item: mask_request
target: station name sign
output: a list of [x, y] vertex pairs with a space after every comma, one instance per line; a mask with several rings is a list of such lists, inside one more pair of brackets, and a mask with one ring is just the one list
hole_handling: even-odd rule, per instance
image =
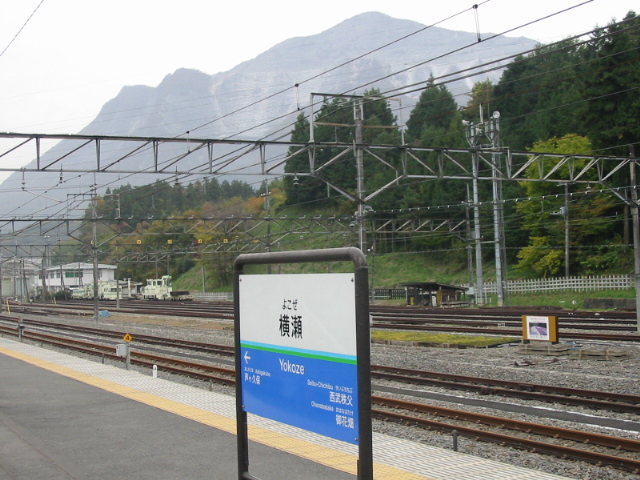
[[241, 373], [243, 409], [248, 412], [354, 444], [358, 444], [358, 379], [356, 339], [355, 282], [353, 273], [333, 274], [259, 275], [240, 275], [239, 288]]

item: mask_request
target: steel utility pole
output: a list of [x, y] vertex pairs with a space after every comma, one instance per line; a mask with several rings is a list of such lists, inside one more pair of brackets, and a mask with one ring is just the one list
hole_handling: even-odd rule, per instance
[[478, 153], [477, 151], [473, 153], [472, 159], [473, 181], [473, 194], [474, 216], [474, 235], [476, 255], [476, 303], [480, 305], [484, 304], [484, 293], [483, 270], [482, 258], [481, 235], [480, 221], [479, 202], [478, 179]]
[[478, 168], [479, 154], [476, 146], [478, 138], [477, 127], [470, 122], [462, 120], [466, 128], [466, 135], [469, 145], [474, 149], [472, 153], [472, 182], [473, 196], [474, 218], [474, 235], [476, 258], [476, 304], [481, 305], [484, 303], [484, 294], [483, 273], [480, 224], [479, 203], [478, 180], [479, 173]]
[[567, 279], [570, 275], [570, 228], [569, 195], [569, 183], [565, 183], [564, 213], [564, 220], [565, 252], [565, 276]]
[[637, 179], [635, 151], [633, 144], [630, 148], [630, 156], [634, 158], [630, 163], [631, 197], [631, 207], [634, 248], [634, 268], [635, 278], [636, 300], [636, 316], [637, 320], [636, 329], [637, 333], [640, 333], [640, 229], [639, 208], [637, 188], [638, 188]]
[[[271, 193], [269, 190], [269, 186], [267, 181], [265, 179], [264, 186], [265, 192], [260, 195], [264, 198], [265, 209], [267, 217], [266, 216], [267, 226], [267, 239], [266, 246], [267, 252], [271, 252], [271, 218], [270, 199]], [[272, 273], [271, 264], [267, 264], [267, 273], [270, 274]]]
[[491, 118], [485, 122], [482, 118], [482, 109], [481, 111], [481, 122], [477, 125], [467, 121], [462, 121], [466, 128], [466, 135], [469, 145], [474, 149], [472, 153], [472, 177], [474, 212], [474, 233], [476, 249], [477, 282], [476, 303], [483, 304], [485, 300], [483, 280], [480, 223], [479, 200], [478, 186], [479, 174], [479, 153], [482, 146], [478, 146], [479, 137], [485, 136], [490, 140], [493, 195], [493, 207], [494, 241], [497, 299], [498, 306], [503, 306], [505, 298], [503, 276], [504, 269], [503, 264], [503, 218], [501, 205], [502, 201], [502, 193], [501, 184], [499, 180], [502, 176], [497, 150], [499, 145], [499, 112], [494, 112]]
[[492, 154], [492, 169], [493, 173], [492, 184], [494, 204], [493, 206], [494, 226], [494, 245], [497, 293], [497, 306], [503, 306], [505, 297], [503, 285], [502, 247], [503, 231], [501, 220], [502, 216], [501, 212], [502, 206], [502, 188], [498, 179], [499, 169], [499, 157], [496, 153], [496, 149], [499, 144], [499, 112], [495, 110], [491, 119], [486, 122], [487, 129], [486, 133], [491, 141]]
[[3, 280], [2, 263], [3, 265], [2, 256], [0, 252], [0, 314], [2, 313], [3, 309], [4, 302], [3, 291]]
[[364, 171], [364, 154], [362, 146], [363, 140], [363, 106], [362, 99], [358, 99], [354, 104], [355, 128], [355, 139], [357, 178], [357, 192], [358, 200], [357, 217], [359, 240], [359, 247], [362, 252], [366, 252], [366, 244], [365, 213], [365, 206], [364, 202], [365, 194]]
[[92, 237], [91, 246], [93, 261], [93, 296], [94, 316], [94, 320], [97, 324], [99, 321], [99, 294], [98, 281], [99, 277], [98, 258], [97, 226], [97, 196], [94, 185], [92, 192]]

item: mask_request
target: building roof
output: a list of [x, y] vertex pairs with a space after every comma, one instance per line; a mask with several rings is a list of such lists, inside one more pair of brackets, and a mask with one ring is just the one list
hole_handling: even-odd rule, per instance
[[447, 290], [466, 291], [467, 288], [435, 282], [409, 282], [399, 284], [406, 287], [418, 288], [427, 291]]
[[[92, 263], [78, 262], [74, 262], [66, 264], [48, 267], [45, 271], [57, 271], [61, 269], [65, 271], [90, 270], [94, 268]], [[115, 270], [117, 266], [106, 264], [98, 264], [98, 269], [109, 270]]]

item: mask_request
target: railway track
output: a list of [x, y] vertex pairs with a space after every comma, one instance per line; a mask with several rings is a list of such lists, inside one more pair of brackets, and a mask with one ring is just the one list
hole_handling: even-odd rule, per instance
[[[636, 458], [640, 448], [640, 441], [595, 433], [569, 429], [441, 407], [378, 396], [372, 396], [374, 418], [420, 428], [452, 433], [468, 438], [507, 445], [515, 448], [602, 465], [607, 465], [633, 473], [640, 473], [640, 461]], [[183, 360], [171, 356], [132, 351], [130, 363], [148, 368], [155, 366], [164, 372], [228, 386], [235, 385], [235, 370], [229, 368]], [[112, 345], [68, 338], [35, 331], [25, 331], [22, 336], [30, 341], [47, 343], [55, 346], [101, 357], [103, 361], [107, 358], [117, 361], [123, 360], [116, 356]], [[0, 333], [17, 335], [16, 328], [1, 326]], [[415, 375], [416, 370], [394, 369], [398, 373]], [[373, 371], [385, 371], [387, 367], [374, 366]], [[109, 332], [108, 339], [121, 332]], [[447, 418], [447, 422], [433, 419], [433, 417]], [[156, 342], [152, 336], [149, 341]], [[572, 441], [572, 445], [565, 444]]]
[[[403, 330], [508, 336], [518, 337], [522, 336], [522, 324], [521, 315], [533, 313], [541, 314], [541, 310], [519, 309], [515, 312], [511, 309], [457, 309], [453, 310], [431, 309], [416, 307], [387, 307], [371, 305], [372, 329]], [[543, 312], [558, 315], [560, 336], [564, 339], [640, 343], [634, 313], [626, 312], [569, 312], [553, 310]], [[177, 303], [145, 301], [120, 302], [125, 306], [116, 309], [114, 302], [101, 302], [102, 307], [114, 313], [175, 316], [195, 318], [206, 320], [234, 321], [233, 306], [227, 302], [210, 303], [206, 302], [191, 302]], [[47, 315], [68, 314], [93, 315], [94, 307], [86, 302], [75, 301], [56, 305], [31, 304], [27, 305], [18, 304], [8, 305], [13, 313]]]
[[[175, 316], [208, 319], [216, 319], [233, 321], [234, 315], [232, 306], [215, 304], [191, 302], [173, 302], [169, 303], [149, 301], [130, 301], [122, 303], [123, 307], [117, 308], [113, 302], [100, 302], [101, 309], [116, 313], [133, 314], [144, 314], [162, 316]], [[70, 303], [48, 304], [10, 304], [9, 308], [12, 313], [47, 315], [70, 314], [77, 315], [92, 316], [94, 312], [94, 306], [86, 302], [74, 302]]]
[[411, 383], [423, 386], [432, 386], [477, 393], [484, 395], [494, 395], [568, 405], [581, 406], [597, 410], [622, 412], [640, 414], [640, 400], [639, 396], [555, 386], [551, 385], [544, 385], [450, 374], [445, 373], [386, 366], [371, 365], [371, 378], [382, 379], [403, 383]]
[[[178, 339], [172, 339], [136, 333], [136, 341], [152, 345], [180, 348], [217, 355], [234, 356], [234, 348], [230, 346], [210, 344], [201, 342], [185, 341]], [[31, 319], [25, 319], [22, 323], [26, 326], [31, 326], [43, 328], [47, 328], [78, 333], [121, 339], [127, 333], [120, 331], [111, 331], [98, 328], [73, 325], [61, 323], [47, 322]], [[16, 318], [6, 316], [0, 316], [1, 319], [10, 324], [17, 324]]]
[[[450, 374], [438, 372], [379, 365], [371, 365], [371, 378], [421, 386], [434, 386], [451, 390], [457, 390], [486, 395], [492, 395], [591, 408], [597, 410], [640, 414], [640, 396], [630, 395], [549, 385], [536, 384]], [[230, 346], [168, 338], [135, 333], [135, 340], [137, 344], [165, 347], [229, 358], [234, 356], [234, 347]], [[24, 326], [51, 329], [120, 340], [127, 333], [123, 331], [111, 331], [98, 328], [62, 324], [29, 319], [23, 322]], [[11, 326], [17, 323], [13, 317], [0, 317]], [[15, 326], [0, 330], [12, 334], [16, 332]], [[113, 351], [113, 344], [108, 347]]]
[[[595, 327], [620, 326], [634, 327], [637, 322], [635, 312], [603, 312], [569, 311], [559, 309], [503, 308], [480, 308], [449, 309], [423, 307], [387, 306], [373, 304], [369, 307], [374, 320], [394, 322], [417, 323], [425, 321], [432, 323], [441, 323], [496, 326], [494, 325], [515, 326], [521, 324], [522, 315], [555, 315], [560, 325], [591, 325]], [[138, 313], [142, 311], [155, 311], [168, 312], [172, 315], [189, 316], [207, 315], [211, 313], [224, 314], [233, 319], [233, 304], [229, 302], [171, 302], [124, 300], [120, 302], [121, 308], [116, 309], [116, 303], [112, 301], [104, 301], [98, 302], [101, 308], [113, 311], [132, 311]], [[36, 309], [65, 312], [71, 309], [93, 312], [93, 302], [76, 300], [59, 302], [55, 304], [32, 304], [10, 303], [10, 309], [18, 311], [27, 311]]]
[[[392, 411], [372, 409], [372, 417], [410, 426], [446, 432], [476, 440], [481, 440], [537, 453], [552, 455], [559, 458], [577, 460], [599, 465], [607, 465], [636, 474], [640, 472], [640, 463], [636, 454], [639, 442], [624, 440], [618, 445], [616, 441], [617, 437], [609, 437], [576, 430], [562, 429], [496, 417], [486, 416], [437, 407], [436, 409], [427, 405], [397, 400], [374, 397], [372, 401], [374, 405], [383, 406], [398, 410], [405, 410], [426, 415], [444, 416], [457, 421], [464, 417], [469, 424], [489, 424], [504, 430], [515, 430], [525, 433], [526, 436], [511, 435], [474, 427], [431, 420], [423, 416], [409, 415]], [[546, 440], [531, 438], [532, 434], [557, 440], [571, 441], [579, 445], [591, 445], [606, 446], [613, 452], [607, 453], [564, 445]], [[626, 451], [628, 456], [620, 456], [620, 451]]]

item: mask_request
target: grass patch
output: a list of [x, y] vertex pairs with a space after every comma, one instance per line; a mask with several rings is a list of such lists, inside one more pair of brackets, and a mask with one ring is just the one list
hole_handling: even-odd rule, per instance
[[[635, 289], [624, 289], [622, 290], [610, 290], [579, 292], [566, 291], [562, 292], [555, 292], [523, 294], [516, 294], [508, 295], [505, 304], [508, 306], [545, 306], [560, 307], [567, 310], [578, 309], [582, 309], [586, 298], [635, 298]], [[495, 306], [495, 301], [489, 305]]]
[[420, 332], [411, 332], [379, 330], [372, 330], [371, 335], [372, 339], [382, 341], [398, 341], [417, 342], [437, 344], [448, 344], [478, 347], [485, 347], [500, 344], [519, 341], [522, 339], [515, 337], [496, 337], [449, 334], [444, 334]]

